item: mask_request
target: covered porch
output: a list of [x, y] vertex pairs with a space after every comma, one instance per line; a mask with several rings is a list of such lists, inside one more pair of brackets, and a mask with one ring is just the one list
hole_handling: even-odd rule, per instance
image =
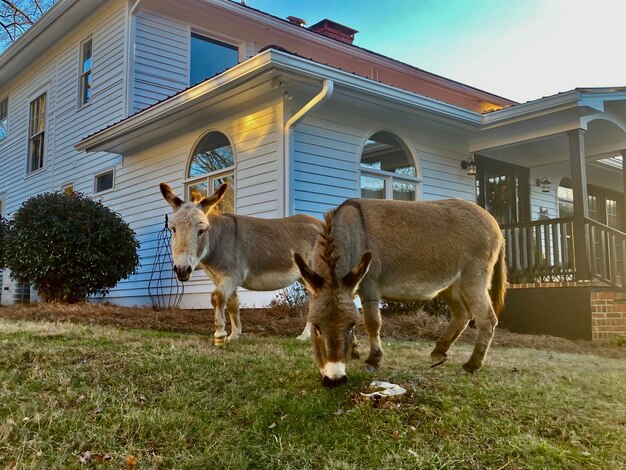
[[[578, 89], [485, 115], [485, 124], [472, 142], [471, 152], [476, 166], [476, 187], [478, 203], [490, 211], [500, 223], [507, 245], [507, 259], [511, 298], [519, 305], [512, 308], [518, 316], [529, 310], [545, 309], [549, 303], [544, 290], [534, 301], [530, 289], [554, 289], [553, 297], [562, 299], [552, 305], [553, 312], [537, 313], [535, 323], [545, 323], [546, 315], [561, 315], [564, 323], [572, 319], [569, 308], [572, 292], [563, 297], [570, 288], [584, 289], [589, 293], [586, 314], [590, 322], [590, 336], [599, 340], [626, 333], [626, 177], [623, 166], [626, 149], [626, 88]], [[516, 293], [515, 289], [528, 289], [523, 293]]]

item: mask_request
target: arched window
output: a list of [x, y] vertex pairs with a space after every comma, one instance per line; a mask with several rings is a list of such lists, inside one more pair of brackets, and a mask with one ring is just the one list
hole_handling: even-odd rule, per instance
[[557, 190], [558, 201], [559, 207], [559, 217], [564, 218], [569, 217], [573, 217], [573, 198], [572, 183], [569, 177], [565, 177], [560, 180]]
[[235, 156], [229, 140], [223, 133], [212, 131], [205, 135], [199, 142], [193, 150], [187, 171], [186, 192], [189, 200], [198, 200], [212, 193], [219, 188], [221, 184], [225, 182], [229, 184], [229, 188], [218, 208], [223, 212], [234, 212], [235, 208], [234, 197], [234, 180]]
[[417, 186], [420, 180], [417, 176], [417, 172], [413, 158], [405, 144], [395, 135], [385, 130], [374, 134], [367, 140], [361, 155], [361, 197], [375, 199], [416, 200], [418, 191]]

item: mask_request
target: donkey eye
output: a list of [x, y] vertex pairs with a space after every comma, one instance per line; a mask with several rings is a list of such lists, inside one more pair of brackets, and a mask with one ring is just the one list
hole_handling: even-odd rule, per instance
[[206, 229], [199, 229], [198, 232], [198, 236], [202, 236], [206, 231]]

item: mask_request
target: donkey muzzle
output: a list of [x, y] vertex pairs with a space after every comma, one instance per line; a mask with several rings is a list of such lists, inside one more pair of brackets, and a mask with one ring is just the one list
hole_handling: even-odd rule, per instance
[[322, 384], [327, 387], [331, 388], [341, 384], [347, 382], [347, 377], [345, 371], [345, 364], [342, 362], [327, 362], [324, 366], [321, 371], [322, 377]]
[[189, 280], [191, 277], [193, 270], [194, 269], [190, 266], [182, 266], [175, 265], [174, 270], [178, 279], [183, 282]]

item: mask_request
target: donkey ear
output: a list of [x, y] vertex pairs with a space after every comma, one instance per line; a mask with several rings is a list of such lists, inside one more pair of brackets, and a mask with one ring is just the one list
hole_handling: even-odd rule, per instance
[[228, 183], [223, 183], [212, 195], [205, 198], [199, 202], [200, 205], [203, 211], [207, 214], [216, 206], [217, 206], [224, 196], [228, 188]]
[[164, 198], [172, 207], [176, 211], [184, 202], [174, 193], [169, 185], [163, 182], [160, 185], [160, 190]]
[[353, 294], [355, 293], [358, 288], [359, 284], [368, 271], [371, 263], [372, 257], [372, 252], [368, 250], [363, 254], [361, 259], [357, 265], [349, 272], [344, 277], [342, 281], [345, 287], [351, 290]]
[[299, 253], [293, 253], [294, 260], [300, 271], [302, 277], [309, 292], [313, 293], [317, 293], [322, 289], [324, 281], [322, 277], [311, 269]]

